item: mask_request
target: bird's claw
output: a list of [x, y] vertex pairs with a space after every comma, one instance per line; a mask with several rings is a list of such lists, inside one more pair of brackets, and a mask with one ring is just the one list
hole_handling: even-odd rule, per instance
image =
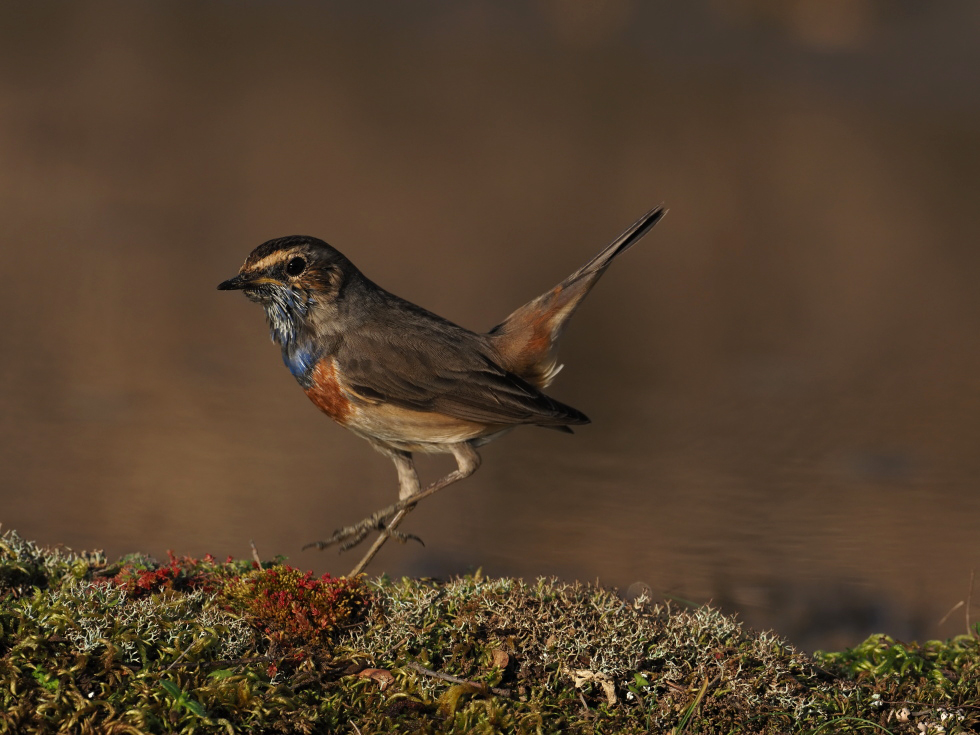
[[382, 510], [356, 524], [335, 531], [329, 539], [321, 541], [312, 542], [304, 545], [303, 550], [314, 548], [321, 550], [339, 544], [339, 551], [342, 553], [360, 544], [368, 535], [372, 531], [377, 531], [404, 544], [411, 540], [417, 541], [424, 546], [422, 539], [415, 535], [387, 528], [387, 524], [400, 508], [396, 505]]
[[[392, 529], [379, 528], [377, 530], [400, 543], [404, 544], [411, 540], [416, 541], [423, 546], [425, 545], [422, 539], [415, 534], [407, 533]], [[369, 530], [361, 533], [340, 545], [339, 550], [342, 553], [354, 547], [363, 541], [369, 532]]]

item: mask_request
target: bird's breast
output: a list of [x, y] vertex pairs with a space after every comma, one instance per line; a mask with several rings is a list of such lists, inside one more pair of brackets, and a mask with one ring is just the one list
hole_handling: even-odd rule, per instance
[[343, 425], [347, 424], [351, 416], [353, 408], [351, 400], [345, 395], [341, 387], [338, 373], [336, 360], [330, 356], [317, 361], [308, 377], [309, 385], [305, 390], [306, 394], [317, 407], [337, 422]]

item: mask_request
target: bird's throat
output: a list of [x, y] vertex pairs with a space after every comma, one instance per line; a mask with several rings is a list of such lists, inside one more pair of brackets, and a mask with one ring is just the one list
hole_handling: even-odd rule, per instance
[[301, 292], [291, 289], [277, 289], [268, 300], [262, 301], [269, 325], [271, 338], [281, 347], [283, 361], [293, 375], [305, 390], [311, 383], [311, 374], [320, 355], [307, 323], [313, 301]]
[[313, 373], [320, 356], [312, 340], [308, 339], [293, 343], [289, 346], [282, 345], [282, 356], [284, 363], [304, 390], [310, 388], [313, 383]]

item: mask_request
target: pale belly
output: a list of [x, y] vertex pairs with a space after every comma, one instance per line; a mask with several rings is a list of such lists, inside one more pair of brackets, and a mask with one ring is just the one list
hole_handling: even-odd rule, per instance
[[379, 442], [404, 451], [435, 453], [450, 452], [449, 445], [465, 442], [471, 442], [478, 446], [486, 443], [509, 431], [513, 426], [480, 424], [444, 415], [420, 412], [387, 405], [372, 405], [354, 408], [344, 425], [349, 429], [369, 440]]
[[485, 444], [514, 427], [498, 424], [485, 424], [436, 413], [416, 411], [384, 403], [366, 400], [349, 391], [338, 379], [336, 364], [331, 360], [322, 360], [313, 371], [313, 386], [306, 390], [307, 395], [314, 404], [338, 423], [372, 442], [406, 451], [438, 453], [451, 451], [449, 445], [472, 441], [477, 445]]

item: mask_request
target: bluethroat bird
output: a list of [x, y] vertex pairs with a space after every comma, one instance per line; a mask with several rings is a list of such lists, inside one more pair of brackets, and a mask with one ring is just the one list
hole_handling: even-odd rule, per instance
[[[312, 402], [332, 419], [362, 437], [394, 462], [400, 485], [399, 501], [357, 524], [335, 532], [331, 539], [307, 545], [321, 548], [338, 543], [344, 551], [361, 542], [374, 529], [381, 533], [351, 574], [359, 574], [389, 537], [416, 538], [394, 530], [419, 501], [474, 473], [481, 463], [477, 448], [521, 425], [541, 426], [571, 433], [571, 426], [590, 423], [583, 413], [543, 393], [562, 367], [557, 362], [557, 343], [568, 320], [614, 258], [640, 240], [666, 213], [662, 206], [652, 209], [589, 262], [552, 289], [518, 309], [486, 334], [472, 332], [386, 291], [365, 277], [344, 255], [320, 239], [295, 235], [268, 241], [252, 251], [237, 275], [217, 286], [221, 290], [241, 290], [248, 299], [262, 304], [275, 342], [281, 347], [283, 361]], [[453, 454], [458, 469], [422, 489], [413, 463], [413, 452]]]

